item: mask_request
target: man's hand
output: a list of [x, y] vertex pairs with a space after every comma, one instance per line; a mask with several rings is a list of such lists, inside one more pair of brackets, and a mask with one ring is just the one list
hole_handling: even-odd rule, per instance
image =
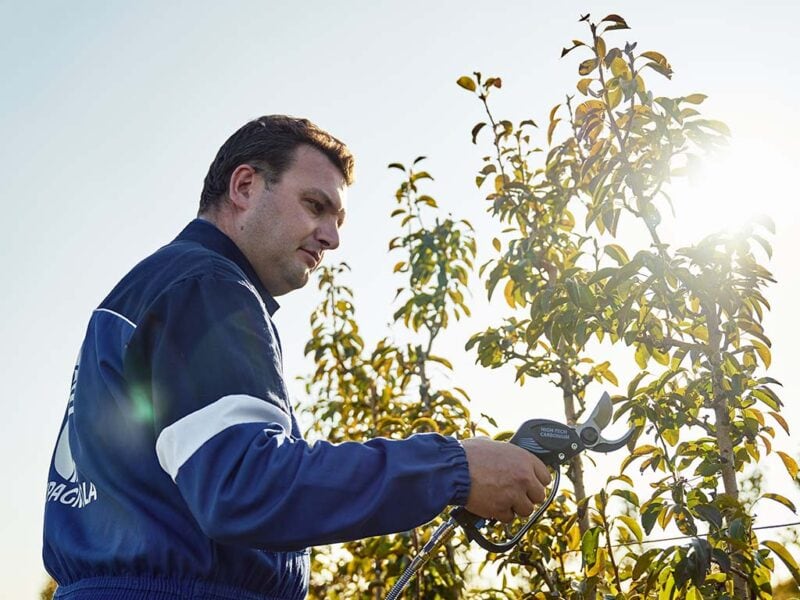
[[511, 522], [515, 516], [528, 516], [533, 512], [534, 504], [542, 502], [545, 497], [545, 486], [550, 483], [551, 477], [545, 464], [531, 453], [510, 443], [494, 441], [487, 438], [473, 438], [461, 441], [467, 455], [471, 484], [471, 489], [465, 508], [472, 513], [481, 517], [495, 519], [505, 522]]

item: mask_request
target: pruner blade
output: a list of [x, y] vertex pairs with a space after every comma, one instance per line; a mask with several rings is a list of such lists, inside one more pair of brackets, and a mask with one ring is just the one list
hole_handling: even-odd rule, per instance
[[588, 449], [599, 452], [611, 452], [625, 445], [635, 433], [636, 429], [632, 428], [621, 437], [615, 440], [608, 440], [603, 437], [601, 432], [610, 422], [613, 415], [613, 409], [611, 399], [608, 393], [604, 392], [590, 415], [584, 423], [577, 426], [576, 431], [583, 445]]
[[613, 411], [611, 399], [607, 392], [604, 392], [590, 415], [583, 425], [592, 425], [599, 431], [605, 428], [610, 422], [613, 415]]
[[605, 453], [615, 451], [628, 443], [630, 439], [636, 434], [636, 428], [632, 428], [621, 437], [615, 440], [607, 440], [601, 436], [600, 440], [596, 445], [591, 448], [593, 451]]

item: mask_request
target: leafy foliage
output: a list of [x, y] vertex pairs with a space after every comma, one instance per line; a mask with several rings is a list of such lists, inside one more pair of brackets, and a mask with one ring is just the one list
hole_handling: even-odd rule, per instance
[[[312, 335], [305, 352], [314, 358], [316, 370], [306, 381], [308, 394], [318, 399], [308, 409], [313, 417], [313, 431], [335, 442], [360, 441], [379, 436], [402, 438], [417, 432], [436, 432], [444, 434], [473, 435], [483, 431], [472, 419], [467, 403], [470, 399], [464, 389], [439, 386], [436, 371], [451, 371], [451, 362], [433, 353], [435, 340], [451, 319], [471, 314], [464, 298], [476, 248], [470, 224], [464, 221], [435, 218], [432, 226], [425, 227], [425, 212], [433, 212], [438, 206], [431, 196], [419, 193], [419, 183], [432, 177], [426, 172], [413, 170], [423, 159], [418, 157], [409, 170], [397, 163], [391, 165], [407, 175], [395, 194], [398, 207], [392, 214], [406, 233], [390, 240], [389, 249], [402, 257], [393, 270], [407, 277], [404, 286], [398, 289], [399, 307], [394, 314], [394, 337], [399, 337], [403, 328], [420, 343], [399, 344], [386, 337], [368, 350], [359, 332], [351, 290], [338, 282], [349, 270], [346, 264], [322, 269], [318, 282], [325, 298], [311, 316]], [[315, 598], [366, 597], [382, 598], [440, 523], [435, 522], [408, 533], [353, 542], [335, 548], [315, 550], [311, 594]], [[449, 544], [415, 583], [417, 597], [446, 599], [459, 597], [464, 587], [464, 569], [455, 562], [459, 548]]]
[[[612, 44], [616, 31], [630, 29], [622, 16], [611, 14], [597, 22], [583, 16], [591, 37], [563, 49], [562, 56], [577, 59], [577, 93], [551, 109], [544, 135], [532, 118], [516, 123], [495, 117], [488, 99], [503, 88], [502, 78], [474, 73], [455, 82], [479, 101], [487, 117], [471, 129], [472, 143], [490, 142], [474, 182], [485, 194], [489, 213], [505, 226], [503, 237], [492, 241], [496, 254], [478, 270], [489, 296], [502, 289], [510, 316], [474, 335], [467, 345], [484, 368], [513, 364], [520, 386], [529, 378], [545, 378], [559, 389], [568, 423], [580, 422], [587, 392], [606, 384], [619, 386], [615, 416], [638, 430], [620, 470], [599, 490], [587, 491], [581, 461], [574, 460], [567, 471], [573, 489], [563, 489], [543, 519], [514, 551], [502, 556], [488, 555], [478, 574], [492, 565], [502, 577], [502, 586], [490, 588], [480, 577], [465, 583], [462, 546], [449, 546], [423, 575], [415, 592], [417, 598], [456, 598], [470, 586], [470, 598], [658, 598], [772, 598], [770, 579], [778, 558], [800, 582], [797, 563], [783, 542], [758, 539], [753, 526], [756, 506], [768, 501], [796, 511], [790, 499], [762, 490], [755, 467], [774, 452], [792, 479], [799, 477], [796, 459], [773, 447], [778, 429], [789, 432], [775, 380], [765, 374], [771, 363], [771, 345], [763, 326], [767, 286], [775, 281], [760, 261], [771, 256], [771, 222], [766, 218], [734, 233], [712, 233], [689, 247], [672, 247], [662, 223], [675, 209], [668, 193], [672, 181], [690, 174], [702, 158], [727, 142], [729, 127], [700, 113], [706, 95], [656, 96], [650, 78], [672, 79], [673, 70], [663, 53], [638, 50], [638, 43]], [[391, 251], [402, 255], [394, 270], [408, 278], [398, 290], [395, 324], [423, 342], [399, 345], [385, 338], [368, 352], [358, 333], [350, 291], [336, 282], [345, 268], [324, 270], [320, 282], [327, 298], [312, 317], [313, 336], [307, 348], [318, 366], [307, 388], [321, 400], [310, 408], [319, 432], [337, 441], [378, 435], [403, 436], [420, 430], [474, 434], [478, 430], [467, 409], [465, 391], [435, 387], [429, 366], [452, 367], [446, 358], [432, 355], [434, 340], [452, 319], [471, 315], [464, 299], [476, 249], [470, 224], [447, 219], [426, 227], [422, 217], [438, 203], [417, 189], [431, 175], [416, 169], [421, 157], [410, 167], [389, 165], [404, 172], [393, 215], [406, 231], [389, 242]], [[314, 597], [377, 597], [397, 577], [432, 529], [422, 528], [412, 533], [344, 545], [343, 550], [316, 554]], [[672, 538], [676, 529], [685, 539], [679, 543], [648, 546], [652, 538]], [[608, 356], [627, 356], [628, 368], [613, 368]], [[617, 376], [636, 364], [636, 375], [624, 382]]]
[[[561, 56], [577, 51], [589, 56], [579, 64], [578, 98], [571, 96], [550, 111], [546, 153], [532, 144], [532, 119], [517, 124], [494, 118], [488, 100], [498, 78], [462, 77], [457, 83], [477, 96], [489, 119], [473, 127], [473, 140], [488, 125], [494, 154], [486, 157], [475, 183], [481, 188], [491, 176], [490, 212], [508, 225], [509, 240], [493, 242], [500, 256], [484, 266], [488, 294], [502, 284], [509, 307], [526, 311], [526, 319], [514, 317], [471, 338], [481, 364], [491, 367], [516, 362], [518, 376], [553, 376], [566, 397], [571, 390], [579, 400], [592, 381], [618, 383], [608, 361], [597, 364], [586, 354], [610, 346], [627, 345], [640, 372], [626, 385], [627, 393], [615, 398], [617, 419], [624, 417], [641, 432], [615, 481], [625, 485], [616, 491], [639, 516], [610, 514], [604, 489], [584, 505], [591, 512], [590, 523], [581, 529], [582, 579], [573, 565], [541, 556], [536, 569], [529, 569], [533, 597], [683, 597], [770, 597], [771, 560], [752, 532], [752, 514], [740, 499], [736, 475], [771, 452], [776, 424], [788, 432], [774, 380], [762, 374], [772, 359], [761, 319], [770, 306], [762, 293], [773, 277], [759, 262], [757, 253], [772, 253], [763, 231], [773, 231], [767, 219], [735, 234], [714, 233], [690, 247], [673, 249], [661, 236], [662, 215], [673, 206], [665, 190], [672, 179], [687, 174], [700, 157], [724, 143], [730, 131], [723, 123], [703, 117], [696, 107], [706, 96], [655, 97], [645, 84], [648, 70], [670, 79], [673, 71], [664, 55], [653, 51], [638, 52], [636, 42], [611, 48], [606, 33], [628, 27], [622, 16], [609, 15], [596, 24], [585, 16], [592, 39], [574, 42]], [[693, 539], [688, 545], [625, 553], [615, 552], [611, 542], [627, 536], [641, 537], [672, 526]], [[653, 478], [651, 496], [640, 502], [626, 473], [633, 464]], [[618, 236], [622, 227], [641, 227], [650, 239], [649, 247], [636, 247]], [[556, 547], [557, 539], [542, 528], [533, 533], [536, 545]], [[779, 559], [790, 558], [787, 550], [777, 542], [763, 542]], [[778, 453], [792, 478], [797, 478], [797, 463], [785, 453]], [[791, 502], [775, 493], [763, 497], [795, 510]], [[545, 154], [540, 167], [533, 162], [538, 153]], [[576, 416], [566, 404], [567, 421]]]

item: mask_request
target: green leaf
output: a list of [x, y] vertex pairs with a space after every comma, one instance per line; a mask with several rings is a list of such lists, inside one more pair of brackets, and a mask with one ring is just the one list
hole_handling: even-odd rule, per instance
[[729, 527], [729, 533], [732, 538], [739, 541], [744, 542], [746, 533], [745, 527], [743, 522], [741, 518], [732, 521]]
[[599, 543], [599, 538], [602, 527], [592, 527], [584, 533], [581, 544], [581, 550], [584, 566], [589, 566], [594, 565], [597, 559], [597, 551]]
[[639, 499], [637, 495], [633, 491], [620, 489], [621, 490], [615, 490], [610, 494], [612, 495], [620, 497], [624, 499], [632, 504], [637, 507], [640, 505]]
[[751, 394], [756, 398], [765, 404], [774, 411], [779, 411], [782, 403], [775, 393], [768, 387], [765, 386], [752, 390]]
[[636, 559], [636, 562], [632, 572], [632, 579], [635, 580], [639, 579], [642, 575], [650, 571], [650, 567], [654, 558], [662, 551], [658, 549], [650, 549], [645, 552]]
[[722, 527], [722, 515], [719, 509], [712, 505], [708, 504], [701, 504], [692, 508], [702, 519], [718, 528]]
[[466, 76], [462, 76], [457, 80], [457, 84], [461, 87], [470, 91], [476, 91], [477, 87], [474, 80], [470, 77]]
[[398, 169], [405, 172], [405, 167], [400, 163], [390, 163], [387, 168], [391, 168]]
[[642, 529], [638, 522], [630, 516], [626, 515], [621, 515], [617, 518], [626, 524], [628, 528], [633, 534], [636, 537], [637, 541], [641, 542], [643, 538], [643, 534]]
[[633, 398], [638, 390], [638, 385], [641, 381], [648, 373], [645, 371], [639, 373], [633, 378], [629, 384], [627, 389], [627, 393], [628, 397]]
[[649, 536], [660, 514], [665, 507], [661, 504], [652, 503], [643, 508], [641, 516], [641, 521], [645, 531]]
[[623, 266], [624, 264], [628, 263], [630, 259], [624, 249], [620, 245], [616, 244], [607, 244], [604, 249], [605, 253], [611, 257], [618, 265]]
[[772, 541], [768, 540], [761, 543], [768, 548], [780, 558], [789, 570], [796, 583], [800, 584], [800, 567], [796, 561], [785, 547], [777, 541]]

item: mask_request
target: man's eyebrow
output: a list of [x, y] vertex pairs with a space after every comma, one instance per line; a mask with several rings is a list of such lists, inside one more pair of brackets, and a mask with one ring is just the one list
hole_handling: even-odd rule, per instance
[[330, 196], [324, 191], [318, 188], [308, 188], [301, 191], [304, 196], [311, 196], [325, 204], [327, 211], [336, 214], [340, 216], [340, 224], [344, 221], [346, 216], [346, 212], [344, 208], [337, 208], [336, 204]]

